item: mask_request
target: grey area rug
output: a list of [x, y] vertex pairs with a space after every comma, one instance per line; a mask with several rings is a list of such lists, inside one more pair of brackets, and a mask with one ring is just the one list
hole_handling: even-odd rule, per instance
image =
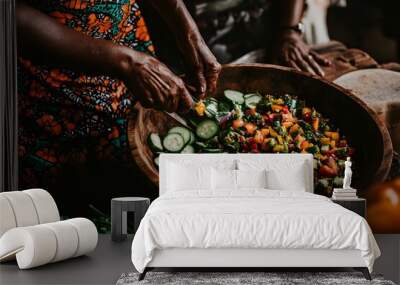
[[245, 285], [249, 284], [284, 285], [312, 284], [337, 285], [357, 285], [361, 284], [376, 285], [396, 285], [392, 281], [384, 280], [382, 276], [378, 275], [372, 275], [373, 281], [366, 280], [361, 273], [357, 272], [267, 272], [148, 272], [144, 280], [138, 282], [138, 273], [134, 273], [122, 274], [116, 285], [144, 285], [153, 284], [162, 285], [166, 284], [173, 285], [198, 284], [227, 285]]

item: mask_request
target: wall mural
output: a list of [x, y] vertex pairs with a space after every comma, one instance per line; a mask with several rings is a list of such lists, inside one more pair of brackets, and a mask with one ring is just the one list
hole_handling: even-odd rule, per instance
[[[279, 72], [267, 71], [263, 74], [249, 71], [242, 79], [234, 69], [223, 71], [215, 98], [197, 100], [193, 110], [179, 119], [163, 112], [144, 108], [136, 103], [135, 93], [114, 75], [111, 64], [108, 68], [98, 62], [98, 70], [79, 69], [79, 62], [86, 62], [90, 53], [76, 54], [77, 68], [65, 68], [61, 55], [72, 55], [62, 41], [44, 46], [50, 56], [59, 56], [60, 60], [49, 61], [37, 52], [29, 51], [24, 42], [18, 60], [19, 142], [19, 184], [21, 189], [37, 187], [48, 189], [56, 200], [62, 214], [66, 217], [80, 215], [92, 218], [101, 231], [109, 231], [110, 198], [122, 196], [143, 196], [156, 199], [158, 178], [157, 157], [160, 152], [207, 153], [231, 152], [312, 153], [315, 160], [315, 193], [331, 197], [334, 187], [342, 187], [346, 158], [351, 157], [353, 161], [353, 187], [358, 188], [358, 195], [368, 199], [368, 220], [375, 233], [400, 233], [400, 165], [397, 153], [393, 153], [388, 131], [382, 121], [375, 121], [376, 115], [348, 98], [346, 92], [306, 79], [304, 84], [315, 84], [315, 94], [307, 94], [295, 88], [302, 76], [283, 80]], [[170, 36], [159, 17], [155, 16], [146, 3], [138, 3], [134, 0], [100, 1], [29, 1], [20, 8], [26, 13], [41, 13], [47, 17], [32, 29], [45, 28], [47, 21], [54, 21], [71, 30], [157, 57], [169, 65], [178, 75], [186, 72], [177, 47], [171, 44]], [[185, 1], [207, 44], [221, 63], [230, 62], [252, 51], [264, 48], [269, 36], [264, 38], [259, 35], [269, 34], [265, 24], [273, 20], [270, 1], [217, 1], [211, 5], [203, 1]], [[360, 51], [349, 51], [343, 44], [320, 52], [329, 59], [344, 58], [345, 62], [334, 62], [326, 71], [326, 78], [330, 81], [349, 71], [367, 67], [379, 67], [375, 59]], [[26, 34], [30, 27], [21, 26], [19, 37], [34, 46], [47, 37], [33, 37]], [[264, 53], [247, 57], [248, 62], [265, 62], [269, 60]], [[399, 151], [400, 146], [394, 136], [397, 129], [390, 128], [395, 150]], [[60, 29], [56, 31], [60, 37], [65, 30]]]

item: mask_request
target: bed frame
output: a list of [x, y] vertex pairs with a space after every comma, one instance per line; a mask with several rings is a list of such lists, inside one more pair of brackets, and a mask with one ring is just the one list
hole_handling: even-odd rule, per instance
[[156, 250], [152, 260], [145, 269], [139, 276], [139, 280], [143, 280], [147, 272], [156, 268], [201, 268], [205, 269], [228, 268], [240, 271], [246, 271], [246, 269], [263, 268], [331, 268], [346, 267], [361, 271], [367, 280], [372, 279], [359, 250], [343, 250], [309, 249], [239, 249], [235, 248], [217, 249], [212, 248], [208, 249], [178, 248], [172, 248], [170, 249]]
[[[155, 250], [153, 257], [143, 272], [139, 276], [139, 280], [143, 280], [148, 271], [158, 268], [186, 268], [184, 269], [195, 268], [209, 269], [212, 271], [218, 268], [228, 268], [235, 271], [245, 271], [250, 269], [281, 268], [352, 268], [362, 272], [367, 281], [372, 279], [359, 250], [301, 249], [265, 249], [243, 248], [209, 248], [205, 249], [191, 248], [170, 248], [168, 249], [159, 249]], [[290, 161], [305, 161], [307, 172], [307, 180], [306, 191], [313, 192], [313, 155], [305, 154], [199, 154], [162, 154], [160, 161], [160, 195], [166, 192], [167, 168], [167, 160], [188, 160], [192, 163], [196, 163], [201, 164], [208, 163], [212, 164], [216, 162], [234, 160], [239, 158], [248, 159], [267, 159], [271, 161], [279, 160]]]

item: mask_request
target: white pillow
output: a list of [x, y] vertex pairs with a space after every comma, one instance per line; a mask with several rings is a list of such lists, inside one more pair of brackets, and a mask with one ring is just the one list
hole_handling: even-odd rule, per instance
[[283, 171], [283, 170], [272, 169], [267, 171], [267, 187], [270, 189], [277, 190], [300, 191], [306, 192], [307, 179], [306, 170], [304, 163], [295, 164], [292, 168]]
[[236, 190], [237, 188], [236, 174], [236, 170], [228, 169], [218, 169], [213, 167], [212, 170], [212, 186], [214, 190]]
[[242, 159], [238, 160], [238, 169], [243, 170], [248, 170], [257, 171], [264, 168], [266, 171], [267, 188], [273, 190], [303, 191], [307, 191], [309, 183], [309, 174], [307, 170], [307, 161], [303, 160], [301, 161], [293, 159], [293, 161], [287, 157], [275, 155], [268, 158], [252, 159]]
[[195, 190], [193, 189], [202, 190], [212, 190], [211, 167], [205, 167], [193, 166], [187, 167], [187, 166], [170, 162], [167, 166], [168, 168], [167, 187], [168, 191], [176, 191]]
[[238, 189], [243, 188], [267, 188], [267, 172], [264, 168], [263, 170], [236, 170], [237, 187]]

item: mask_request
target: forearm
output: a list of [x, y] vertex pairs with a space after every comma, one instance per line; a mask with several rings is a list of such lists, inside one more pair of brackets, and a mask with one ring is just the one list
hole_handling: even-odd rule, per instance
[[304, 0], [274, 0], [273, 4], [274, 14], [276, 20], [275, 25], [277, 29], [281, 29], [284, 27], [292, 27], [298, 24], [301, 20], [303, 15], [304, 9]]
[[53, 66], [60, 66], [87, 73], [94, 74], [98, 74], [121, 77], [121, 67], [128, 58], [124, 58], [126, 47], [118, 46], [109, 41], [92, 38], [82, 33], [77, 32], [58, 23], [54, 19], [22, 2], [17, 4], [17, 12], [16, 10], [17, 19], [18, 47], [20, 55], [33, 61], [40, 64], [47, 64]]

